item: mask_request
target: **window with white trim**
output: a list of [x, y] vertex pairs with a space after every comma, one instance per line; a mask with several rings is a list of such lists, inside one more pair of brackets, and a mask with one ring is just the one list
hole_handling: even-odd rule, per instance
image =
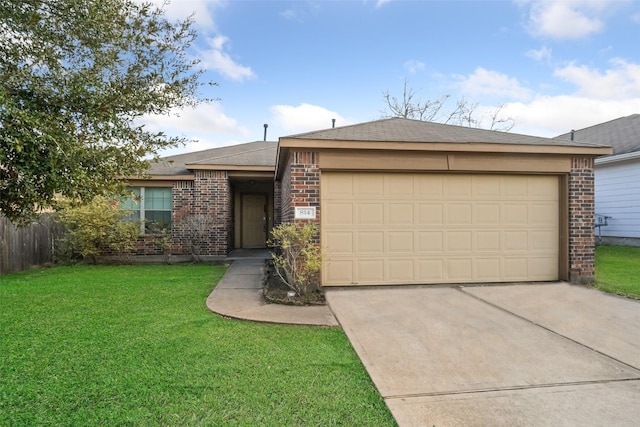
[[171, 226], [171, 219], [172, 199], [171, 188], [163, 187], [133, 187], [129, 188], [133, 196], [124, 199], [120, 205], [122, 209], [131, 210], [130, 218], [132, 221], [141, 220], [141, 234], [166, 234], [170, 232]]

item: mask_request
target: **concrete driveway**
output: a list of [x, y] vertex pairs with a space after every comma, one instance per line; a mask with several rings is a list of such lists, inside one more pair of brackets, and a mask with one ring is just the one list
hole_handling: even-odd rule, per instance
[[637, 426], [640, 420], [640, 302], [609, 295], [592, 289], [562, 283], [544, 284], [456, 287], [384, 287], [353, 289], [328, 289], [326, 295], [330, 306], [400, 426], [541, 425], [595, 425]]

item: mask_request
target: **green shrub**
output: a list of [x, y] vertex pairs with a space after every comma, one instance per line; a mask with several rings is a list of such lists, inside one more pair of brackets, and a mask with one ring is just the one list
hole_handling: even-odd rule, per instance
[[276, 273], [288, 286], [300, 296], [307, 296], [318, 288], [318, 274], [322, 266], [322, 256], [320, 246], [315, 242], [318, 235], [319, 229], [318, 224], [308, 223], [303, 224], [297, 223], [283, 223], [273, 229], [269, 244], [277, 249], [277, 253], [272, 253]]
[[120, 209], [118, 201], [104, 197], [96, 197], [90, 203], [82, 205], [76, 205], [66, 200], [61, 203], [62, 208], [56, 213], [56, 221], [60, 227], [54, 248], [56, 260], [63, 263], [68, 263], [78, 258], [86, 259], [91, 258], [95, 264], [98, 255], [107, 250], [126, 256], [135, 248], [135, 242], [140, 232], [140, 222], [127, 220], [132, 212]]

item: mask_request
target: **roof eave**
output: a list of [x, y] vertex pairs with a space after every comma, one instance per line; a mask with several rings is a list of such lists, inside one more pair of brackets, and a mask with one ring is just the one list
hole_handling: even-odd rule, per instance
[[635, 152], [625, 153], [624, 154], [614, 155], [602, 157], [595, 159], [595, 165], [599, 165], [615, 163], [631, 160], [640, 159], [640, 150]]
[[599, 156], [612, 154], [612, 148], [605, 146], [597, 146], [545, 144], [521, 144], [483, 143], [471, 142], [467, 143], [437, 142], [409, 142], [387, 141], [363, 141], [281, 138], [278, 153], [278, 161], [281, 157], [279, 152], [283, 149], [297, 148], [302, 149], [352, 149], [383, 150], [414, 151], [463, 152], [496, 153], [570, 154]]

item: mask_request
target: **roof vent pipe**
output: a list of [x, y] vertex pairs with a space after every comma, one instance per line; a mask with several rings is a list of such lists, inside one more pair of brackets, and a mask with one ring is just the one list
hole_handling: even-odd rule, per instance
[[572, 141], [574, 141], [574, 138], [575, 130], [571, 130], [570, 139]]
[[335, 124], [336, 120], [335, 118], [333, 119], [332, 120], [332, 128], [335, 128]]
[[262, 140], [266, 141], [267, 139], [267, 132], [268, 124], [265, 123], [263, 126], [264, 126], [264, 139]]

